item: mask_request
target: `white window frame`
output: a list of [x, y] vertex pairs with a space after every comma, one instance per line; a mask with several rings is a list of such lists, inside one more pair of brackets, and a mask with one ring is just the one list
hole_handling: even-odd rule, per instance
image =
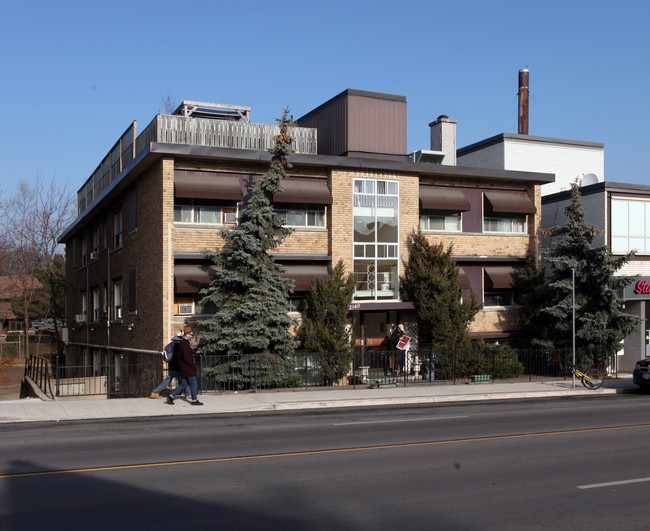
[[[204, 225], [208, 226], [227, 225], [237, 225], [237, 221], [239, 217], [237, 202], [230, 202], [218, 201], [219, 204], [209, 205], [195, 204], [196, 199], [186, 199], [174, 204], [174, 224], [181, 224]], [[219, 221], [215, 222], [196, 221], [200, 214], [201, 208], [213, 208], [218, 211], [218, 217]], [[177, 220], [177, 209], [188, 209], [190, 220]], [[233, 222], [228, 220], [225, 217], [234, 214], [235, 218]]]
[[[436, 210], [434, 209], [421, 209], [420, 214], [420, 227], [422, 231], [443, 232], [453, 232], [457, 233], [462, 232], [462, 226], [463, 216], [461, 211], [456, 212]], [[449, 228], [445, 225], [442, 229], [432, 228], [430, 227], [432, 218], [442, 218], [444, 225], [449, 217], [458, 217], [458, 221], [457, 228]], [[427, 227], [423, 228], [423, 218], [426, 218]]]
[[[526, 235], [528, 232], [528, 214], [512, 214], [501, 216], [483, 216], [483, 233], [504, 234], [509, 234]], [[514, 221], [521, 221], [523, 218], [523, 230], [520, 231], [510, 230], [503, 231], [499, 230], [488, 230], [486, 227], [488, 221], [496, 221], [498, 225], [500, 222], [507, 221], [510, 225], [511, 230]]]
[[[612, 253], [619, 254], [626, 254], [635, 249], [638, 255], [646, 255], [650, 254], [650, 201], [640, 198], [616, 197], [612, 197], [610, 207], [610, 225], [611, 229], [610, 242]], [[620, 230], [621, 220], [617, 219], [616, 204], [625, 205], [625, 218], [624, 223], [627, 228], [623, 231]], [[641, 212], [632, 213], [631, 205], [636, 207], [640, 207]], [[632, 232], [638, 232], [638, 234], [632, 234]]]

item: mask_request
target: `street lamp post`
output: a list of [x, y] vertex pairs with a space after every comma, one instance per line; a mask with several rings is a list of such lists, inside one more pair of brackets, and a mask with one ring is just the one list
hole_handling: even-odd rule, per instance
[[575, 338], [575, 267], [571, 267], [572, 273], [572, 363], [573, 367], [572, 378], [572, 386], [575, 390], [575, 365], [576, 361]]

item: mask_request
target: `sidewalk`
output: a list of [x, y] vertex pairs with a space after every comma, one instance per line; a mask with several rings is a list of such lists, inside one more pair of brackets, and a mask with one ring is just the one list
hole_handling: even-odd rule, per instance
[[432, 404], [491, 400], [536, 399], [567, 396], [594, 397], [635, 391], [638, 387], [633, 384], [631, 375], [624, 375], [614, 379], [606, 380], [602, 388], [595, 391], [586, 390], [578, 380], [573, 390], [571, 380], [562, 381], [540, 381], [519, 383], [455, 384], [414, 385], [388, 389], [327, 389], [230, 393], [199, 395], [204, 406], [192, 406], [183, 399], [177, 399], [174, 405], [167, 405], [163, 399], [135, 398], [130, 399], [94, 400], [90, 399], [42, 401], [34, 398], [0, 402], [0, 423], [146, 417], [177, 415], [217, 414], [333, 408], [378, 406], [408, 404]]

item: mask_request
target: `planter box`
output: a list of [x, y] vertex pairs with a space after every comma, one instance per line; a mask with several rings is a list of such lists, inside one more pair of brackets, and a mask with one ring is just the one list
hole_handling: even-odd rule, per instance
[[377, 383], [379, 388], [386, 388], [397, 387], [397, 378], [381, 378], [376, 381], [378, 382]]

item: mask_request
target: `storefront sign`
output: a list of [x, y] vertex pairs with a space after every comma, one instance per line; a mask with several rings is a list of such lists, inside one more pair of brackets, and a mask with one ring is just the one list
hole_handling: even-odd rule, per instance
[[640, 277], [637, 281], [625, 287], [623, 293], [623, 298], [626, 300], [650, 300], [650, 277]]
[[636, 284], [634, 291], [634, 293], [639, 294], [650, 294], [650, 284], [644, 280], [639, 280]]

